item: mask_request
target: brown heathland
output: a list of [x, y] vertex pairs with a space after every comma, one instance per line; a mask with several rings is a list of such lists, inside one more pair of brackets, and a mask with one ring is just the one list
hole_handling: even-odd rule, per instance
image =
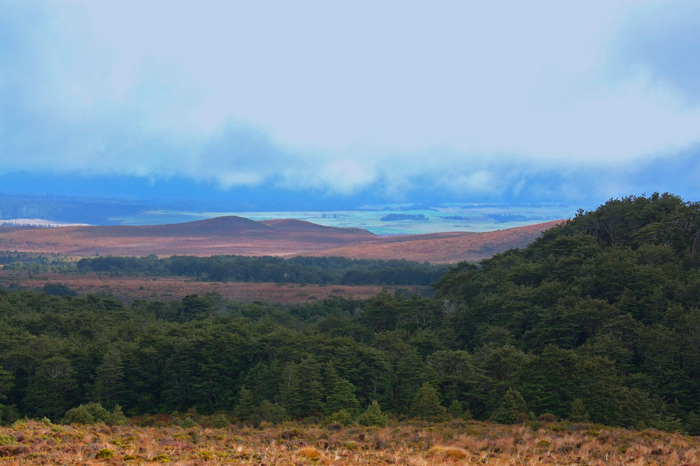
[[478, 261], [513, 248], [522, 248], [533, 241], [546, 230], [562, 222], [560, 220], [527, 226], [482, 233], [441, 233], [422, 235], [401, 236], [384, 238], [380, 241], [369, 242], [309, 253], [302, 254], [308, 256], [339, 256], [360, 259], [403, 259], [421, 262], [427, 261], [434, 263], [452, 263], [462, 261]]
[[341, 256], [352, 258], [401, 259], [442, 263], [480, 260], [511, 248], [525, 247], [544, 231], [561, 221], [557, 221], [484, 233], [466, 233], [456, 232], [386, 237], [379, 237], [363, 229], [326, 227], [299, 220], [272, 220], [258, 222], [239, 217], [221, 217], [212, 219], [173, 225], [141, 226], [100, 226], [53, 228], [24, 228], [0, 227], [0, 250], [42, 253], [57, 253], [76, 256], [113, 255], [117, 256], [174, 255], [265, 255], [288, 256], [296, 255]]
[[[5, 288], [18, 287], [28, 289], [39, 289], [49, 283], [61, 283], [82, 295], [90, 293], [101, 293], [110, 294], [127, 303], [140, 299], [154, 299], [165, 301], [180, 299], [187, 295], [195, 294], [203, 296], [207, 293], [218, 293], [224, 298], [246, 302], [258, 301], [268, 303], [297, 304], [314, 303], [334, 296], [350, 299], [368, 299], [380, 293], [384, 287], [372, 285], [360, 285], [354, 286], [340, 285], [292, 284], [237, 282], [204, 282], [185, 277], [161, 277], [115, 276], [108, 274], [43, 273], [30, 275], [25, 272], [18, 272], [7, 270], [0, 270], [0, 286]], [[390, 293], [397, 287], [385, 287]], [[425, 287], [407, 287], [411, 289], [421, 289]]]
[[227, 428], [196, 427], [185, 429], [173, 426], [153, 427], [82, 425], [55, 426], [27, 420], [0, 430], [2, 464], [19, 465], [163, 464], [182, 465], [325, 465], [342, 466], [395, 464], [415, 466], [488, 464], [493, 466], [554, 465], [586, 465], [593, 466], [616, 465], [640, 466], [653, 465], [697, 466], [700, 459], [699, 438], [648, 430], [639, 432], [588, 425], [546, 425], [536, 430], [528, 426], [502, 426], [481, 422], [459, 422], [429, 426], [401, 425], [384, 428], [300, 426], [292, 423], [286, 425], [256, 429], [233, 425]]
[[221, 254], [254, 255], [289, 255], [337, 247], [378, 238], [373, 234], [363, 229], [326, 227], [296, 220], [278, 220], [258, 222], [240, 217], [222, 217], [213, 219], [170, 225], [140, 226], [102, 226], [47, 228], [22, 228], [0, 227], [0, 250], [49, 253], [58, 253], [75, 256], [111, 255], [120, 256], [142, 256], [153, 254], [164, 256], [183, 254], [207, 256]]

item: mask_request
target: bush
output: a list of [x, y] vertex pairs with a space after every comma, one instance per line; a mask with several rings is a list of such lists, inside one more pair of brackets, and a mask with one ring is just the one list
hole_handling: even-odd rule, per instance
[[373, 400], [371, 405], [367, 409], [364, 413], [359, 416], [358, 421], [359, 424], [365, 426], [369, 426], [386, 427], [388, 424], [388, 417], [381, 412], [381, 408], [379, 404], [376, 400]]
[[195, 420], [191, 417], [187, 416], [180, 424], [180, 427], [186, 429], [194, 427], [198, 425]]
[[570, 410], [569, 420], [573, 422], [586, 422], [590, 421], [590, 416], [585, 407], [581, 399], [577, 399], [572, 403], [571, 412]]
[[112, 450], [108, 449], [100, 449], [95, 456], [96, 459], [109, 459], [114, 457], [114, 453]]
[[446, 420], [447, 416], [447, 409], [440, 405], [438, 394], [436, 390], [428, 383], [426, 382], [417, 391], [412, 404], [410, 413], [412, 417], [430, 421], [440, 422]]
[[108, 425], [121, 425], [125, 424], [126, 419], [120, 407], [117, 405], [111, 413], [98, 403], [90, 403], [73, 408], [66, 412], [63, 421], [64, 424], [93, 424], [103, 422]]
[[229, 419], [225, 414], [221, 413], [212, 416], [210, 420], [212, 427], [217, 428], [224, 428], [228, 427], [231, 423]]
[[511, 388], [506, 391], [503, 401], [499, 409], [495, 414], [494, 421], [504, 424], [513, 424], [519, 422], [527, 421], [527, 406], [521, 395], [517, 390]]
[[268, 400], [264, 400], [258, 408], [254, 418], [257, 424], [265, 422], [275, 424], [279, 424], [287, 420], [286, 410], [281, 406]]
[[542, 423], [551, 423], [556, 422], [558, 421], [557, 417], [553, 414], [549, 413], [544, 413], [537, 417], [537, 421], [541, 422]]
[[354, 421], [354, 416], [345, 410], [342, 409], [332, 414], [326, 418], [326, 423], [330, 424], [335, 423], [345, 426], [352, 424]]

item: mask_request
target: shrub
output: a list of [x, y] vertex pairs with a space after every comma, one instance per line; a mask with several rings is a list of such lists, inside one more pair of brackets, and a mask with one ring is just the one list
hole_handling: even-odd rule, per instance
[[224, 428], [228, 427], [231, 423], [229, 419], [225, 414], [221, 413], [219, 413], [211, 417], [211, 423], [212, 427], [217, 428]]
[[461, 403], [457, 400], [453, 400], [448, 409], [447, 408], [447, 412], [453, 419], [457, 419], [462, 417], [464, 413], [464, 409]]
[[365, 426], [369, 426], [386, 427], [388, 424], [388, 417], [381, 412], [381, 408], [379, 404], [376, 400], [373, 400], [371, 405], [367, 409], [364, 413], [359, 416], [358, 421], [359, 424]]
[[73, 408], [66, 412], [63, 421], [64, 424], [93, 424], [103, 422], [108, 425], [121, 425], [125, 424], [126, 419], [120, 407], [117, 405], [111, 413], [98, 403], [90, 403]]
[[336, 423], [345, 426], [352, 424], [354, 421], [354, 416], [345, 410], [341, 409], [327, 417], [326, 420], [327, 423]]
[[199, 425], [194, 421], [194, 419], [193, 418], [188, 416], [180, 423], [180, 427], [186, 429], [194, 427]]
[[537, 417], [537, 421], [541, 422], [542, 423], [551, 423], [556, 422], [558, 421], [557, 417], [553, 414], [549, 413], [544, 413]]
[[108, 449], [100, 449], [95, 456], [96, 459], [109, 459], [114, 457], [114, 453], [112, 450]]
[[321, 458], [322, 454], [320, 450], [314, 447], [309, 446], [299, 449], [299, 455], [305, 458], [313, 461], [317, 461]]
[[0, 446], [11, 445], [15, 444], [16, 443], [16, 439], [15, 437], [11, 435], [1, 434], [0, 437]]
[[527, 421], [527, 406], [521, 395], [517, 390], [510, 388], [505, 394], [501, 406], [495, 414], [494, 419], [497, 422], [504, 424], [513, 424], [524, 418]]
[[467, 451], [461, 448], [448, 446], [447, 447], [441, 446], [435, 446], [429, 450], [428, 454], [431, 456], [436, 456], [444, 460], [464, 460], [468, 455]]
[[571, 412], [570, 410], [569, 420], [573, 422], [586, 422], [590, 421], [590, 416], [585, 407], [581, 399], [577, 399], [572, 403]]
[[437, 391], [428, 383], [426, 381], [418, 390], [411, 405], [410, 416], [431, 421], [444, 421], [447, 415], [447, 410], [442, 406], [440, 404]]
[[279, 424], [283, 422], [287, 419], [286, 410], [281, 406], [268, 400], [264, 400], [258, 408], [254, 417], [257, 425], [263, 422], [275, 424]]

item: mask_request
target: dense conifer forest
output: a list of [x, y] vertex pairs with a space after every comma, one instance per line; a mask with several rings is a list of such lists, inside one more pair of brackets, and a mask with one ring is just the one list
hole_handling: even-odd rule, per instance
[[696, 243], [700, 235], [700, 206], [668, 194], [614, 199], [592, 212], [580, 211], [574, 219], [552, 229], [527, 248], [505, 252], [478, 264], [459, 263], [434, 284], [434, 297], [403, 297], [383, 293], [367, 301], [331, 300], [304, 306], [277, 306], [226, 301], [216, 295], [190, 296], [175, 302], [137, 301], [128, 306], [113, 298], [101, 296], [55, 296], [27, 291], [0, 292], [0, 389], [3, 423], [12, 422], [20, 416], [62, 418], [71, 408], [93, 401], [112, 411], [118, 404], [127, 415], [195, 410], [201, 413], [222, 413], [253, 422], [324, 418], [381, 425], [390, 417], [437, 420], [463, 416], [509, 423], [548, 413], [556, 417], [637, 428], [651, 427], [700, 435], [700, 263]]

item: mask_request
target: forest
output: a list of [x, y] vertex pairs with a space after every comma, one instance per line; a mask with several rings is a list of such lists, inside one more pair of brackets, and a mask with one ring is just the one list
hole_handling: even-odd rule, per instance
[[335, 299], [298, 307], [227, 301], [212, 293], [171, 302], [135, 301], [128, 306], [110, 296], [57, 296], [25, 291], [0, 291], [0, 388], [3, 424], [24, 416], [61, 420], [70, 409], [93, 401], [112, 411], [117, 405], [128, 415], [181, 412], [220, 413], [242, 421], [277, 423], [285, 419], [332, 419], [345, 422], [360, 418], [380, 424], [385, 418], [439, 420], [462, 417], [510, 424], [544, 415], [639, 429], [654, 428], [700, 435], [700, 261], [695, 247], [700, 234], [700, 205], [666, 193], [610, 200], [592, 212], [580, 211], [574, 218], [550, 230], [525, 249], [512, 250], [476, 264], [459, 263], [433, 284], [434, 296], [395, 296], [385, 292], [365, 301]]
[[212, 256], [208, 257], [176, 256], [160, 259], [154, 255], [143, 257], [125, 257], [113, 256], [86, 258], [73, 262], [64, 257], [19, 253], [6, 253], [0, 256], [0, 264], [5, 264], [5, 269], [30, 272], [88, 273], [92, 272], [134, 276], [173, 276], [190, 277], [202, 281], [235, 282], [299, 283], [308, 284], [427, 286], [437, 281], [447, 270], [449, 266], [398, 260], [361, 260], [338, 257], [295, 257], [287, 259], [270, 256]]

